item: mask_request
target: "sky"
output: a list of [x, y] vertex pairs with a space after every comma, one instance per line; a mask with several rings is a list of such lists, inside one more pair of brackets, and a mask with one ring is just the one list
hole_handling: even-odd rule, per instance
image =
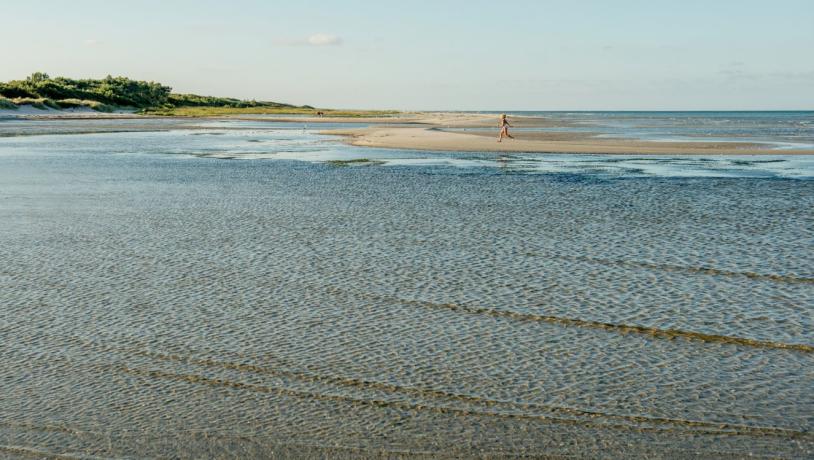
[[109, 74], [162, 82], [181, 92], [312, 105], [318, 107], [427, 110], [814, 110], [814, 0], [693, 0], [467, 1], [447, 0], [265, 1], [231, 0], [95, 1], [0, 0], [0, 81], [21, 79], [36, 71], [74, 78], [100, 78]]

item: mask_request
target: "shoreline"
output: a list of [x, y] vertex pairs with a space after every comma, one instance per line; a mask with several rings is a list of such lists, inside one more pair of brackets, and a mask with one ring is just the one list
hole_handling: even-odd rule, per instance
[[[163, 119], [189, 122], [195, 120], [232, 120], [277, 123], [299, 123], [316, 125], [333, 123], [358, 124], [360, 127], [319, 130], [318, 134], [338, 136], [347, 144], [359, 147], [382, 148], [429, 151], [509, 153], [644, 155], [814, 155], [814, 149], [778, 149], [767, 143], [728, 141], [657, 141], [628, 138], [598, 138], [599, 132], [575, 132], [556, 129], [578, 126], [567, 121], [537, 116], [515, 116], [510, 118], [513, 128], [544, 128], [548, 131], [510, 131], [516, 138], [497, 143], [497, 118], [490, 114], [435, 112], [405, 112], [388, 116], [307, 116], [242, 114], [214, 116], [167, 116], [145, 115], [124, 112], [108, 113], [85, 110], [71, 111], [31, 109], [20, 112], [0, 109], [0, 116], [11, 115], [5, 119], [30, 120], [82, 120]], [[475, 131], [451, 131], [456, 129]]]

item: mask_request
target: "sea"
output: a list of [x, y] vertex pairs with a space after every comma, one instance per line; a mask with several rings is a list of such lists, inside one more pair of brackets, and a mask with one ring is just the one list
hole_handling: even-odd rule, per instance
[[814, 112], [523, 112], [568, 121], [568, 128], [624, 138], [765, 142], [773, 151], [765, 155], [598, 155], [421, 151], [354, 147], [319, 131], [349, 125], [226, 119], [76, 120], [0, 118], [0, 456], [15, 458], [517, 458], [812, 458], [814, 443], [814, 157], [794, 153], [814, 145]]

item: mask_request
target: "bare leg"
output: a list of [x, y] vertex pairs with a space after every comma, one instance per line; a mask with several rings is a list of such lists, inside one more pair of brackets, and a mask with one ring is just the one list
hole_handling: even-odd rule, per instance
[[501, 128], [499, 135], [498, 142], [502, 142], [502, 138], [503, 138], [505, 132], [507, 135], [505, 128]]

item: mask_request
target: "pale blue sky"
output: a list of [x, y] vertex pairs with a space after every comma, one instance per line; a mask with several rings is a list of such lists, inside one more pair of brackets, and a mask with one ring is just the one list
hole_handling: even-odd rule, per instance
[[71, 1], [3, 0], [0, 33], [0, 81], [22, 78], [34, 71], [73, 77], [100, 77], [110, 74], [160, 81], [180, 92], [270, 100], [327, 107], [472, 110], [717, 109], [814, 109], [814, 0], [712, 0], [516, 1], [346, 1], [324, 2], [292, 1]]

